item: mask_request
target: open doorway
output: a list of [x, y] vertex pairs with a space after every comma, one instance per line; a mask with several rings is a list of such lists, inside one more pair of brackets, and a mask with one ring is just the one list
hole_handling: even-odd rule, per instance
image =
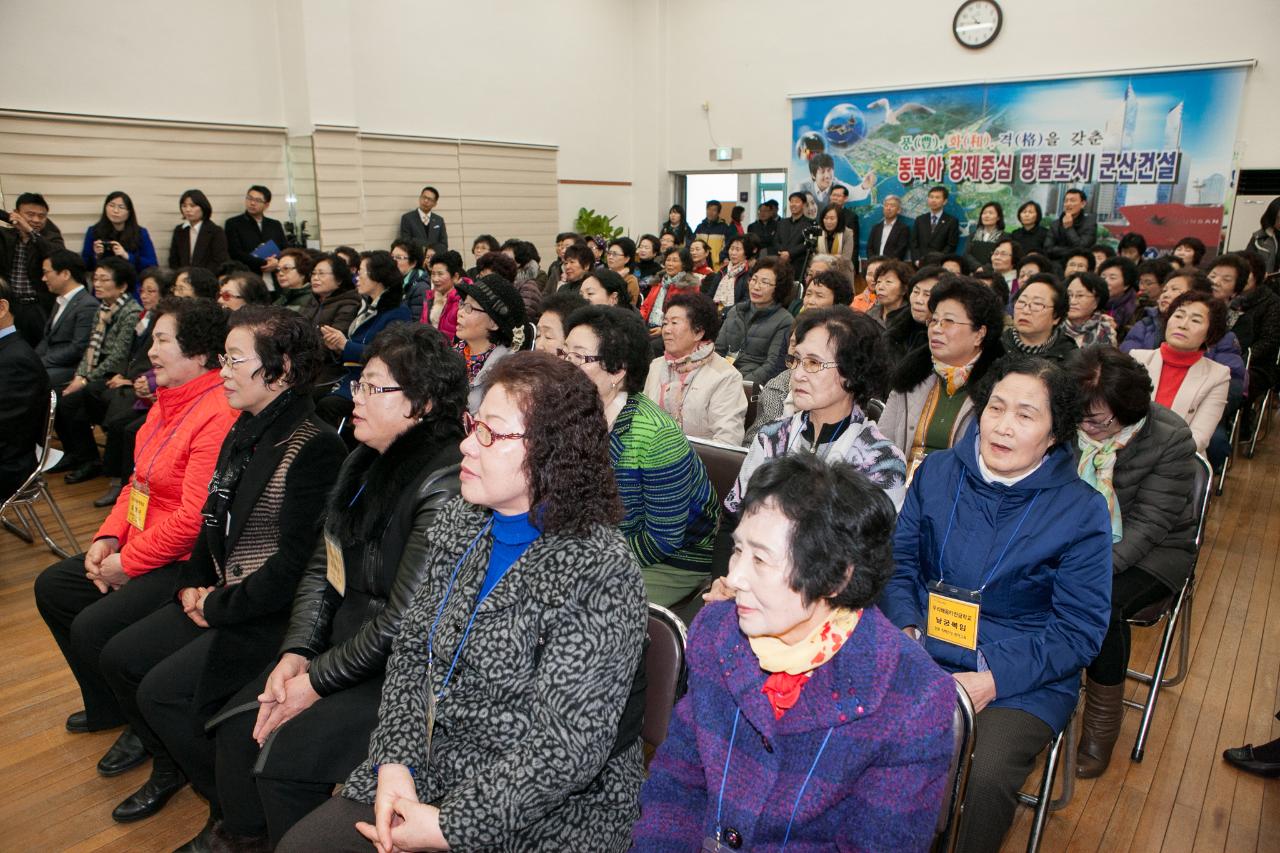
[[733, 208], [739, 205], [745, 208], [742, 222], [744, 226], [756, 220], [757, 206], [766, 201], [777, 201], [784, 216], [786, 208], [786, 170], [778, 169], [773, 171], [693, 173], [674, 173], [674, 197], [686, 210], [690, 226], [696, 228], [705, 216], [705, 204], [712, 199], [722, 202], [722, 219], [728, 222]]

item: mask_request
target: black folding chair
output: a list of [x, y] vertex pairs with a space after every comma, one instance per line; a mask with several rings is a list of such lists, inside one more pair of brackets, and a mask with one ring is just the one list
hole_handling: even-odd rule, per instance
[[[1216, 494], [1220, 496], [1222, 494], [1228, 472], [1233, 464], [1237, 449], [1242, 424], [1248, 404], [1243, 402], [1233, 415], [1229, 432], [1228, 454], [1218, 475]], [[1252, 357], [1252, 350], [1247, 350], [1245, 356], [1245, 371], [1247, 376], [1251, 365]]]
[[690, 437], [688, 441], [707, 469], [708, 476], [722, 503], [732, 489], [747, 454], [746, 448], [706, 439]]
[[[1026, 850], [1030, 853], [1036, 853], [1041, 845], [1044, 827], [1050, 812], [1057, 811], [1065, 807], [1073, 795], [1079, 722], [1077, 705], [1063, 729], [1051, 740], [1045, 761], [1038, 792], [1034, 795], [1019, 792], [1017, 796], [1020, 802], [1033, 808], [1034, 813]], [[1061, 769], [1061, 795], [1056, 799], [1052, 798], [1055, 777]]]
[[972, 764], [976, 738], [975, 712], [967, 691], [956, 683], [957, 701], [953, 716], [953, 755], [948, 776], [950, 783], [937, 823], [935, 839], [931, 849], [933, 853], [953, 853], [956, 847], [963, 810], [963, 805]]
[[[1254, 424], [1248, 447], [1245, 453], [1246, 458], [1253, 459], [1260, 438], [1264, 438], [1270, 431], [1273, 405], [1276, 401], [1275, 386], [1268, 386], [1259, 404], [1253, 408]], [[1280, 352], [1278, 352], [1276, 362], [1276, 373], [1280, 376]]]
[[685, 691], [687, 676], [685, 653], [687, 634], [684, 624], [672, 611], [650, 602], [647, 632], [649, 641], [645, 654], [646, 689], [644, 715], [641, 736], [645, 744], [656, 751], [665, 739], [675, 704]]
[[[1160, 648], [1154, 672], [1149, 674], [1132, 669], [1127, 670], [1127, 677], [1150, 686], [1146, 701], [1142, 703], [1126, 699], [1124, 705], [1142, 710], [1143, 715], [1136, 741], [1131, 756], [1133, 761], [1142, 762], [1144, 755], [1145, 743], [1161, 689], [1178, 685], [1187, 675], [1189, 668], [1190, 629], [1195, 583], [1195, 570], [1204, 535], [1213, 477], [1211, 466], [1207, 459], [1197, 453], [1193, 487], [1193, 499], [1198, 521], [1191, 569], [1180, 590], [1144, 609], [1126, 621], [1132, 626], [1151, 627], [1164, 620], [1165, 624]], [[1176, 674], [1166, 678], [1165, 672], [1175, 638], [1178, 634], [1179, 660]]]

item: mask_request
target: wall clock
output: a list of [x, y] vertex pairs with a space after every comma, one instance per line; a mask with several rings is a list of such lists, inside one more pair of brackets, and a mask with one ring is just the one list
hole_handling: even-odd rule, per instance
[[1002, 11], [996, 0], [966, 0], [957, 11], [953, 20], [953, 33], [958, 42], [965, 48], [980, 49], [993, 42], [1001, 30], [1003, 17]]

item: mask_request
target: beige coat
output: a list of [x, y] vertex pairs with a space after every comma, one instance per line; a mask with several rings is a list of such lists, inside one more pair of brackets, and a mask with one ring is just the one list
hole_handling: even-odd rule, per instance
[[[1204, 356], [1188, 370], [1170, 408], [1187, 422], [1193, 434], [1198, 452], [1204, 453], [1213, 434], [1221, 419], [1227, 403], [1230, 378], [1230, 369]], [[1154, 388], [1158, 388], [1163, 362], [1160, 350], [1133, 350], [1128, 354], [1146, 367]]]
[[[686, 389], [683, 404], [683, 431], [688, 436], [713, 440], [737, 446], [742, 444], [744, 434], [747, 399], [741, 374], [724, 358], [713, 352], [695, 373]], [[662, 385], [668, 375], [665, 357], [661, 356], [652, 361], [643, 393], [674, 416], [667, 407], [668, 401], [663, 400]]]
[[[929, 396], [938, 381], [937, 374], [932, 373], [908, 392], [892, 392], [887, 399], [883, 412], [876, 422], [882, 433], [909, 457], [919, 421]], [[967, 395], [961, 404], [960, 411], [952, 428], [950, 444], [954, 444], [973, 420], [973, 403]]]

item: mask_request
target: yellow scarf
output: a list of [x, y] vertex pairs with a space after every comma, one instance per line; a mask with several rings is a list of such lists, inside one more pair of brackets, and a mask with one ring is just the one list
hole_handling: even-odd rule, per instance
[[750, 645], [764, 671], [775, 673], [783, 672], [792, 675], [798, 675], [812, 671], [835, 655], [853, 632], [859, 621], [862, 610], [834, 609], [828, 618], [802, 641], [791, 646], [774, 637], [750, 637]]

